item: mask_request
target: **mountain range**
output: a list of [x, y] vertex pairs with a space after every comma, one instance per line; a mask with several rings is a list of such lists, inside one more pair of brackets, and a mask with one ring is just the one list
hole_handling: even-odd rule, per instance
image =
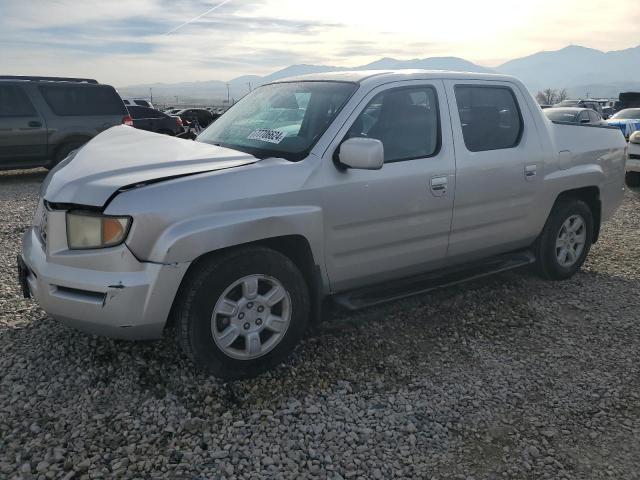
[[176, 98], [176, 104], [181, 97], [219, 100], [226, 99], [228, 85], [230, 97], [238, 99], [251, 89], [265, 83], [290, 76], [331, 71], [354, 70], [407, 69], [424, 69], [500, 73], [513, 75], [522, 80], [532, 93], [547, 88], [561, 89], [566, 88], [570, 97], [616, 97], [620, 91], [640, 90], [640, 46], [622, 50], [607, 52], [575, 45], [571, 45], [556, 51], [544, 51], [512, 60], [493, 68], [485, 67], [457, 57], [435, 57], [407, 60], [383, 58], [365, 65], [346, 67], [301, 64], [289, 66], [265, 76], [245, 75], [226, 82], [217, 80], [175, 83], [171, 84], [158, 83], [121, 87], [119, 91], [127, 95], [148, 95], [149, 89], [153, 90], [154, 97]]

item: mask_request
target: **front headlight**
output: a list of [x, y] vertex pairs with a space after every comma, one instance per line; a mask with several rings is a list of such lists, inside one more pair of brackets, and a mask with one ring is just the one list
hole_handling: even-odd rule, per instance
[[640, 131], [635, 131], [637, 132], [632, 133], [630, 137], [629, 138], [629, 142], [632, 143], [636, 144], [640, 144]]
[[71, 211], [66, 213], [67, 241], [69, 249], [90, 249], [110, 247], [122, 243], [125, 239], [128, 233], [132, 221], [131, 217], [121, 217], [109, 216], [85, 212], [75, 212]]

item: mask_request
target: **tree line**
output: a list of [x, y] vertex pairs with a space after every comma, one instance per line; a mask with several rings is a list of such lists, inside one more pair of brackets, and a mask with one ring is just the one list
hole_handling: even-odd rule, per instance
[[558, 90], [550, 88], [548, 88], [538, 92], [535, 97], [539, 104], [544, 105], [552, 105], [563, 101], [568, 98], [568, 94], [566, 88]]

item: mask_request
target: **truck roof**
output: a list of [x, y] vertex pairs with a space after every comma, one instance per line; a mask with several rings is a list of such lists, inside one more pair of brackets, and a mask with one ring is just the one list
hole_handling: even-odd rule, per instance
[[288, 77], [274, 81], [273, 83], [295, 81], [342, 81], [372, 84], [380, 84], [392, 81], [419, 79], [448, 79], [471, 80], [513, 81], [514, 77], [506, 75], [488, 73], [462, 72], [439, 70], [403, 69], [401, 70], [368, 70], [342, 71], [317, 73]]

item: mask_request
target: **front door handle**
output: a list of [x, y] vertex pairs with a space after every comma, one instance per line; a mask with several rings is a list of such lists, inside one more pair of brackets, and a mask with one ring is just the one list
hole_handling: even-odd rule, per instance
[[448, 183], [448, 179], [445, 175], [440, 177], [435, 177], [431, 178], [430, 183], [430, 187], [431, 191], [434, 196], [441, 196], [446, 195]]
[[39, 121], [29, 121], [28, 124], [29, 127], [38, 128], [38, 127], [42, 127], [42, 123]]

